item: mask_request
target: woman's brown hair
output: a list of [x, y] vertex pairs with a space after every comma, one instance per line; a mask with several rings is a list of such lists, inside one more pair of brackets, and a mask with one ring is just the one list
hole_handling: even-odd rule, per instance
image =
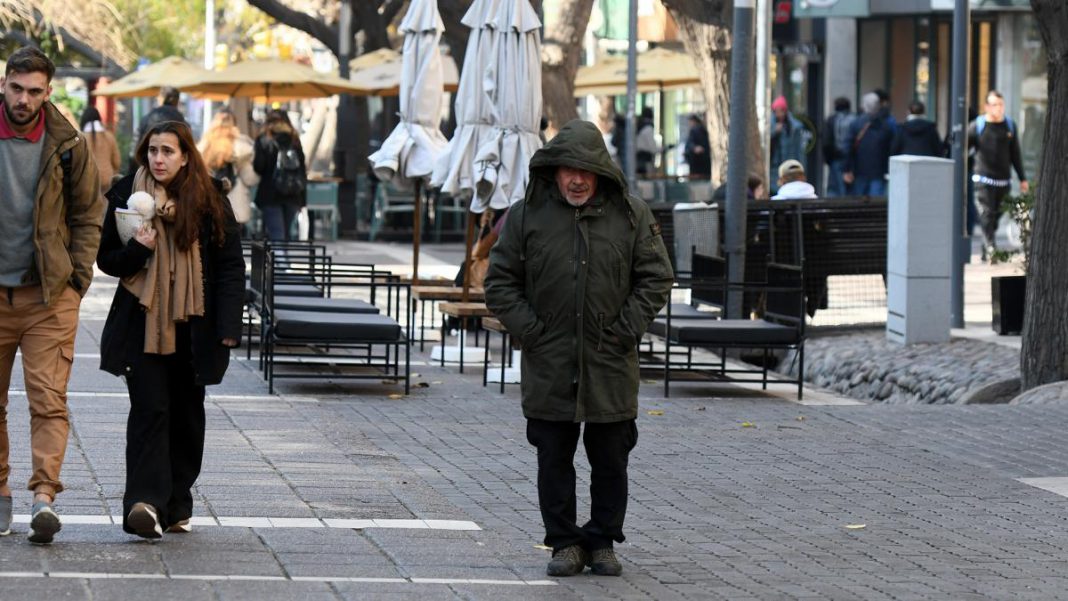
[[174, 134], [178, 139], [180, 148], [187, 158], [187, 164], [181, 168], [170, 183], [166, 186], [168, 195], [175, 200], [176, 214], [174, 229], [176, 244], [179, 249], [187, 252], [198, 239], [201, 218], [207, 215], [211, 219], [213, 232], [219, 246], [223, 244], [225, 237], [225, 213], [223, 196], [215, 187], [214, 183], [194, 142], [191, 130], [187, 124], [176, 121], [163, 121], [152, 126], [141, 139], [135, 156], [139, 165], [148, 170], [148, 149], [151, 138], [155, 135], [166, 133]]

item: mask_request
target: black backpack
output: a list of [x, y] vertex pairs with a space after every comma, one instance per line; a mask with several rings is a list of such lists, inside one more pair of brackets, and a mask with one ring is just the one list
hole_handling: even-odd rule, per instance
[[276, 194], [283, 196], [297, 196], [303, 194], [306, 186], [306, 178], [298, 152], [292, 145], [278, 145], [275, 168], [272, 178], [272, 183]]

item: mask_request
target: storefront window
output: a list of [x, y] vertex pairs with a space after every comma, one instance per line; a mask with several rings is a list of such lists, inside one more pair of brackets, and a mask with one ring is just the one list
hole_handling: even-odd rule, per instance
[[1012, 82], [1019, 100], [1012, 115], [1018, 126], [1024, 166], [1029, 178], [1037, 181], [1040, 177], [1038, 170], [1042, 147], [1044, 124], [1048, 108], [1047, 69], [1047, 55], [1032, 14], [1019, 15], [1015, 20], [1015, 39], [1019, 41], [1016, 53], [1018, 57], [1015, 81]]

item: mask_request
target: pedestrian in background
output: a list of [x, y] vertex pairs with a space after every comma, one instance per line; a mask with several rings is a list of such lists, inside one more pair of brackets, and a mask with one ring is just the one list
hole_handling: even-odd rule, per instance
[[799, 161], [791, 159], [784, 162], [778, 169], [779, 176], [778, 181], [779, 186], [776, 195], [771, 197], [771, 200], [787, 200], [810, 199], [818, 198], [812, 185], [807, 182], [804, 167]]
[[709, 136], [700, 116], [692, 113], [688, 118], [689, 128], [684, 148], [684, 157], [689, 167], [690, 179], [710, 180], [711, 172], [711, 161]]
[[224, 108], [215, 114], [210, 128], [201, 139], [198, 148], [212, 177], [227, 182], [229, 186], [227, 196], [238, 224], [243, 225], [251, 220], [251, 194], [250, 189], [258, 184], [260, 180], [253, 167], [254, 141], [239, 131], [232, 111]]
[[926, 111], [924, 103], [914, 100], [909, 107], [909, 115], [905, 123], [898, 128], [892, 150], [890, 155], [910, 155], [940, 157], [944, 156], [945, 149], [935, 123], [926, 118]]
[[[227, 200], [206, 169], [187, 124], [167, 120], [152, 126], [137, 148], [138, 169], [118, 182], [107, 194], [108, 208], [97, 262], [102, 272], [120, 279], [101, 337], [101, 369], [125, 379], [131, 401], [126, 434], [126, 484], [123, 500], [123, 531], [145, 538], [160, 538], [164, 532], [189, 532], [193, 506], [192, 487], [200, 473], [205, 434], [205, 386], [220, 383], [228, 365], [230, 348], [237, 346], [241, 334], [245, 267], [241, 250], [239, 230]], [[154, 215], [125, 243], [119, 236], [114, 213], [136, 192], [148, 193], [154, 201]]]
[[80, 127], [83, 132], [93, 156], [97, 167], [102, 193], [109, 189], [115, 174], [119, 171], [121, 164], [121, 159], [117, 142], [113, 134], [103, 125], [99, 111], [93, 106], [88, 106], [83, 112], [80, 122]]
[[653, 112], [651, 108], [645, 106], [642, 110], [637, 126], [635, 142], [636, 156], [636, 175], [643, 177], [648, 177], [652, 175], [655, 169], [655, 157], [660, 151], [655, 138], [655, 129], [653, 121]]
[[824, 160], [828, 166], [828, 179], [826, 191], [828, 197], [843, 196], [850, 194], [850, 187], [844, 182], [843, 177], [851, 144], [850, 128], [856, 116], [852, 113], [850, 99], [843, 97], [839, 97], [834, 100], [834, 107], [835, 111], [825, 122], [822, 135]]
[[[619, 575], [623, 569], [613, 550], [613, 542], [624, 542], [623, 526], [627, 503], [627, 468], [629, 454], [637, 442], [638, 342], [670, 293], [674, 277], [658, 225], [646, 203], [629, 196], [623, 173], [613, 164], [598, 129], [591, 123], [574, 119], [530, 159], [531, 180], [524, 199], [510, 209], [497, 244], [492, 248], [484, 293], [488, 307], [522, 344], [522, 408], [527, 421], [527, 439], [537, 450], [539, 503], [546, 532], [544, 543], [554, 551], [546, 572], [553, 576], [571, 576], [590, 566], [596, 575]], [[581, 432], [591, 468], [591, 518], [583, 526], [577, 525], [574, 457]]]
[[261, 179], [256, 191], [255, 202], [261, 212], [267, 239], [274, 241], [290, 240], [292, 227], [297, 215], [306, 202], [306, 190], [307, 180], [305, 159], [298, 135], [285, 112], [280, 110], [272, 110], [268, 115], [264, 130], [256, 140], [252, 166]]
[[771, 135], [769, 171], [768, 182], [777, 182], [777, 166], [790, 159], [804, 161], [805, 150], [811, 135], [801, 122], [790, 112], [787, 101], [784, 96], [779, 96], [771, 104], [772, 111], [770, 127]]
[[64, 489], [60, 477], [69, 431], [67, 388], [73, 360], [81, 299], [91, 284], [104, 207], [96, 166], [84, 137], [60, 113], [49, 100], [55, 65], [39, 49], [23, 46], [7, 58], [0, 115], [0, 294], [0, 482], [0, 536], [10, 533], [13, 500], [8, 481], [10, 469], [7, 417], [8, 389], [16, 352], [21, 353], [31, 426], [32, 472], [27, 488], [33, 492], [29, 541], [40, 544], [51, 543], [62, 524], [53, 507], [55, 496]]
[[[180, 91], [176, 88], [168, 86], [160, 87], [157, 99], [158, 105], [146, 114], [141, 121], [137, 139], [134, 144], [138, 144], [148, 130], [158, 123], [165, 121], [171, 121], [186, 122], [184, 116], [179, 108], [180, 98]], [[137, 161], [132, 161], [132, 165]]]
[[852, 194], [864, 196], [886, 196], [886, 176], [888, 172], [889, 158], [896, 133], [895, 128], [887, 119], [878, 95], [872, 92], [863, 96], [861, 103], [864, 114], [853, 122], [850, 128], [851, 144], [843, 177], [845, 183], [852, 186]]
[[1001, 213], [1001, 205], [1011, 189], [1012, 173], [1014, 169], [1020, 181], [1020, 188], [1023, 193], [1029, 192], [1029, 184], [1023, 167], [1018, 135], [1014, 121], [1006, 116], [1003, 94], [992, 89], [987, 95], [985, 113], [976, 118], [968, 127], [968, 146], [975, 149], [975, 161], [972, 179], [975, 185], [975, 195], [979, 209], [980, 223], [985, 241], [983, 251], [984, 260], [990, 258], [997, 249], [996, 234]]

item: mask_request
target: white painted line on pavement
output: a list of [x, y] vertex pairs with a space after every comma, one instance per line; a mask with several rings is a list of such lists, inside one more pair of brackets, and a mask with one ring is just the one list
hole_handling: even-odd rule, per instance
[[[473, 521], [457, 520], [385, 519], [365, 519], [305, 518], [249, 516], [221, 516], [217, 518], [209, 516], [197, 516], [190, 519], [193, 527], [290, 528], [368, 529], [427, 529], [449, 531], [480, 531], [481, 527]], [[121, 515], [106, 516], [59, 513], [63, 524], [98, 525], [106, 525], [121, 524], [123, 519]], [[31, 518], [30, 514], [13, 514], [13, 523], [28, 524]]]
[[0, 578], [52, 578], [93, 580], [97, 579], [118, 580], [173, 580], [277, 582], [281, 581], [327, 583], [375, 583], [400, 584], [480, 585], [549, 586], [557, 586], [557, 582], [549, 580], [526, 580], [439, 578], [367, 577], [323, 576], [296, 576], [238, 575], [214, 574], [169, 574], [90, 572], [0, 572]]
[[1068, 498], [1068, 477], [1039, 477], [1037, 478], [1021, 478], [1017, 479], [1019, 482], [1063, 496]]

